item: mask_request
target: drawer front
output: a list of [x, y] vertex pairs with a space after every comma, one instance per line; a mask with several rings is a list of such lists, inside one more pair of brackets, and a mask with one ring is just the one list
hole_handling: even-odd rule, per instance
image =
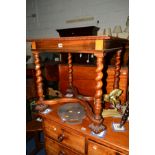
[[44, 127], [46, 128], [44, 128], [46, 135], [47, 135], [54, 139], [61, 144], [63, 144], [81, 153], [85, 153], [85, 137], [82, 136], [68, 130], [68, 131], [64, 129], [59, 125], [54, 122], [45, 120], [44, 123]]
[[76, 152], [72, 151], [69, 149], [60, 144], [53, 140], [47, 137], [45, 137], [45, 142], [46, 154], [49, 155], [81, 155], [77, 153]]
[[112, 149], [100, 144], [90, 141], [88, 141], [88, 155], [125, 155], [125, 154], [118, 152], [117, 151]]
[[56, 140], [58, 140], [58, 136], [62, 134], [63, 131], [60, 126], [55, 123], [54, 123], [51, 121], [49, 121], [45, 120], [44, 123], [44, 129], [46, 134], [52, 138]]
[[42, 42], [43, 41], [37, 41], [37, 45], [36, 43], [37, 49], [41, 49], [48, 50], [50, 49], [54, 51], [65, 51], [67, 48], [67, 52], [68, 50], [73, 51], [75, 51], [76, 48], [76, 51], [81, 50], [85, 50], [83, 51], [90, 50], [94, 50], [95, 48], [95, 40], [90, 40], [92, 39], [88, 40], [89, 39], [85, 40], [87, 39], [79, 40], [73, 40], [75, 41], [71, 40], [73, 41], [65, 40], [56, 39], [54, 40], [46, 40]]

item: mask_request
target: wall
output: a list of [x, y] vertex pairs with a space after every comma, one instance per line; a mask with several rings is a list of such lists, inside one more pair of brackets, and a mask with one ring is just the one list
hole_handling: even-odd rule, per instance
[[[27, 28], [26, 32], [27, 34], [27, 38], [41, 38], [54, 37], [58, 36], [56, 29], [66, 28], [86, 26], [96, 26], [100, 27], [99, 35], [100, 34], [102, 34], [104, 28], [109, 27], [113, 29], [115, 25], [121, 25], [123, 30], [125, 27], [126, 20], [129, 13], [129, 0], [26, 0], [26, 13], [27, 15], [26, 20]], [[94, 19], [89, 21], [85, 21], [70, 23], [66, 23], [66, 20], [84, 18], [87, 17], [93, 17]], [[32, 14], [36, 14], [36, 17], [32, 17]], [[98, 19], [99, 20], [99, 24], [97, 24]]]

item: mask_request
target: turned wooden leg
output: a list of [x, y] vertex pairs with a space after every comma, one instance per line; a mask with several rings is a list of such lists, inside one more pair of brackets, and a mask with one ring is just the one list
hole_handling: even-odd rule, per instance
[[68, 88], [67, 88], [65, 96], [68, 97], [73, 97], [77, 96], [77, 90], [73, 85], [73, 72], [72, 61], [72, 57], [71, 53], [68, 53]]
[[[40, 64], [39, 53], [38, 51], [33, 51], [32, 54], [33, 52], [35, 66], [36, 74], [36, 79], [37, 91], [39, 99], [39, 101], [42, 101], [43, 99], [43, 93], [42, 82], [41, 69], [40, 65], [41, 66]], [[36, 48], [36, 43], [34, 42], [32, 42], [32, 50], [35, 50]]]
[[36, 46], [35, 42], [32, 43], [32, 47], [33, 53], [32, 51], [34, 58], [35, 67], [36, 73], [36, 79], [37, 93], [39, 98], [37, 102], [37, 103], [41, 105], [37, 105], [36, 107], [36, 110], [42, 111], [46, 109], [47, 107], [47, 105], [42, 104], [43, 99], [44, 101], [43, 88], [42, 77], [40, 61], [39, 57], [39, 53], [40, 52], [36, 51], [35, 52]]
[[42, 81], [41, 71], [40, 64], [39, 55], [36, 51], [34, 54], [33, 52], [35, 65], [36, 75], [36, 79], [37, 91], [39, 99], [41, 102], [43, 100], [43, 96]]
[[[121, 49], [116, 52], [115, 60], [116, 58], [115, 63], [115, 69], [114, 82], [113, 89], [119, 89], [120, 74], [121, 64], [120, 66], [121, 59], [120, 61], [121, 55], [122, 50]], [[122, 112], [121, 108], [121, 104], [120, 103], [121, 103], [119, 99], [119, 103], [118, 102], [116, 106], [118, 111]]]
[[72, 75], [73, 77], [72, 72], [73, 72], [72, 65], [72, 57], [71, 53], [68, 53], [68, 70], [69, 84], [70, 89], [71, 88], [73, 84], [72, 83], [72, 78], [73, 80]]
[[103, 67], [103, 56], [98, 55], [97, 60], [97, 67], [96, 71], [97, 75], [95, 81], [96, 79], [96, 86], [95, 101], [95, 106], [94, 104], [95, 112], [94, 110], [95, 114], [95, 118], [97, 119], [101, 119], [101, 113], [102, 105], [101, 107], [102, 103], [102, 84], [103, 86], [102, 79], [103, 75], [102, 71]]
[[102, 81], [103, 73], [102, 74], [103, 66], [103, 60], [104, 56], [103, 53], [99, 53], [101, 54], [96, 54], [97, 58], [97, 67], [96, 71], [97, 75], [95, 81], [96, 79], [96, 91], [95, 96], [94, 107], [95, 119], [98, 120], [102, 120], [99, 124], [97, 124], [93, 122], [94, 123], [90, 125], [90, 128], [96, 133], [98, 133], [104, 130], [105, 130], [105, 126], [102, 123], [103, 119], [102, 117], [101, 119], [102, 103], [102, 95], [103, 97], [102, 89], [102, 85], [103, 85]]
[[120, 79], [119, 75], [120, 77], [120, 70], [121, 68], [120, 63], [120, 59], [122, 50], [118, 50], [116, 53], [116, 57], [115, 70], [114, 82], [113, 89], [118, 89], [119, 87], [119, 83]]

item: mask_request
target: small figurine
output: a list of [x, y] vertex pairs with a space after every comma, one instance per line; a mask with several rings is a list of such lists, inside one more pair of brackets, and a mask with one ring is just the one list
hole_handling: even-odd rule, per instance
[[112, 90], [109, 94], [105, 94], [104, 97], [104, 101], [107, 102], [111, 103], [113, 107], [113, 108], [118, 109], [120, 109], [120, 102], [119, 97], [122, 93], [122, 90], [120, 89], [116, 89]]
[[120, 89], [116, 89], [112, 90], [109, 94], [105, 94], [103, 97], [105, 102], [108, 102], [112, 104], [111, 106], [113, 106], [111, 107], [115, 109], [104, 109], [102, 113], [102, 116], [105, 117], [111, 117], [116, 116], [121, 117], [122, 111], [122, 107], [120, 103], [119, 97], [122, 93], [122, 90]]

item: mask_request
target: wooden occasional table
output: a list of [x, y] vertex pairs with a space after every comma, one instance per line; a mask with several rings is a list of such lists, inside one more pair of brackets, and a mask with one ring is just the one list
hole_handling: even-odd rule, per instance
[[[103, 83], [102, 82], [103, 75], [102, 71], [104, 66], [104, 60], [109, 53], [114, 53], [116, 58], [115, 69], [115, 73], [114, 80], [113, 89], [119, 88], [119, 83], [120, 67], [121, 69], [120, 62], [120, 57], [126, 44], [128, 44], [128, 40], [114, 37], [102, 36], [84, 36], [80, 37], [62, 37], [58, 38], [40, 39], [34, 39], [26, 40], [32, 42], [32, 52], [34, 56], [34, 59], [36, 74], [37, 92], [39, 97], [37, 102], [41, 108], [47, 105], [53, 106], [57, 104], [60, 105], [60, 104], [78, 102], [83, 105], [86, 111], [87, 116], [90, 120], [88, 125], [91, 131], [95, 133], [99, 133], [105, 130], [106, 126], [101, 115], [102, 109], [102, 95], [103, 97], [102, 87]], [[45, 100], [44, 98], [42, 84], [42, 79], [40, 66], [39, 53], [42, 52], [47, 52], [45, 51], [52, 52], [68, 53], [68, 88], [64, 97], [57, 99], [49, 100]], [[88, 53], [96, 55], [96, 80], [96, 89], [94, 97], [86, 97], [84, 96], [79, 98], [79, 94], [78, 94], [76, 89], [73, 85], [72, 68], [72, 53]], [[93, 102], [94, 104], [93, 109], [90, 107], [89, 102]]]

